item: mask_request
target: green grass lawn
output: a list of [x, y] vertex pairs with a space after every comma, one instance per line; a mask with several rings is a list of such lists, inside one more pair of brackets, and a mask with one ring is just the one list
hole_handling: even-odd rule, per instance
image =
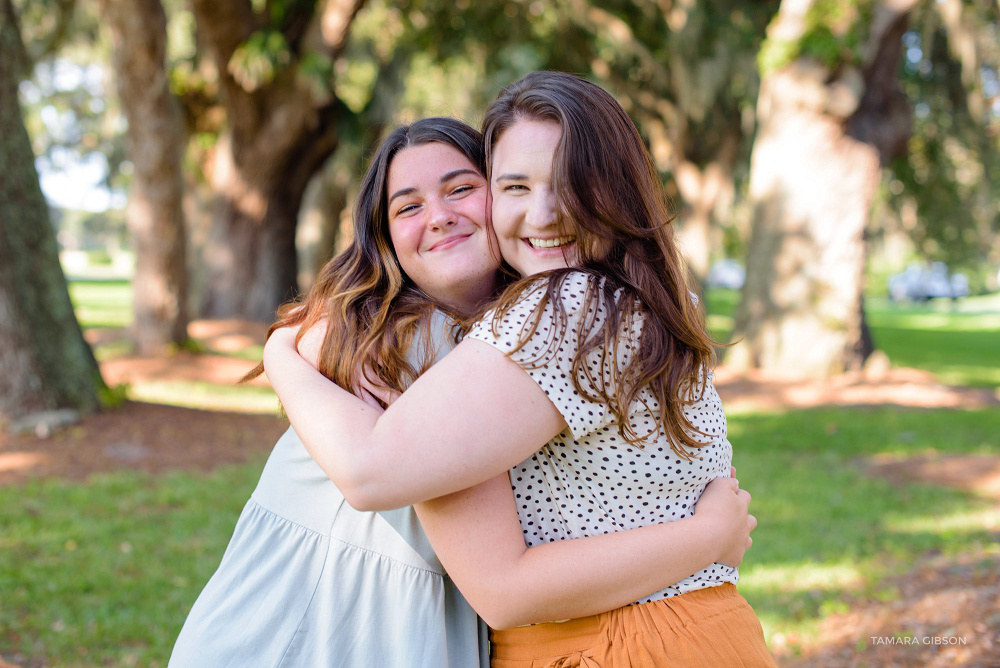
[[94, 280], [92, 281], [74, 281], [69, 284], [70, 295], [74, 305], [79, 322], [84, 329], [118, 327], [128, 327], [132, 318], [132, 290], [130, 281], [118, 280]]
[[66, 483], [56, 480], [34, 482], [25, 486], [0, 488], [0, 593], [0, 655], [9, 660], [17, 654], [64, 668], [103, 666], [164, 666], [188, 609], [220, 560], [239, 513], [259, 477], [264, 459], [255, 456], [248, 464], [220, 469], [210, 475], [175, 473], [156, 477], [146, 474], [119, 473], [97, 476], [87, 483]]
[[[890, 601], [895, 593], [879, 588], [884, 575], [904, 572], [918, 555], [933, 550], [946, 555], [997, 546], [1000, 514], [994, 504], [951, 490], [923, 485], [896, 486], [864, 474], [866, 458], [882, 453], [902, 457], [929, 451], [1000, 454], [1000, 411], [904, 411], [888, 409], [870, 410], [834, 409], [734, 416], [730, 428], [741, 483], [751, 490], [760, 525], [742, 571], [741, 590], [760, 615], [768, 638], [779, 632], [809, 640], [822, 616], [845, 609], [850, 595], [873, 594]], [[0, 655], [25, 654], [62, 666], [163, 666], [190, 605], [220, 560], [234, 524], [260, 473], [260, 457], [246, 464], [224, 468], [209, 475], [176, 473], [159, 477], [122, 473], [99, 476], [88, 483], [37, 482], [23, 487], [0, 488], [0, 521], [5, 529], [0, 541]]]
[[868, 319], [877, 345], [886, 352], [895, 365], [919, 368], [932, 372], [945, 384], [987, 387], [1000, 387], [1000, 296], [966, 298], [956, 305], [941, 300], [925, 305], [894, 304], [885, 300], [870, 299], [866, 301]]
[[[837, 408], [766, 413], [742, 413], [730, 417], [730, 433], [741, 483], [753, 493], [753, 511], [761, 521], [742, 569], [741, 590], [760, 615], [769, 640], [779, 633], [808, 642], [825, 616], [845, 610], [854, 596], [871, 596], [891, 602], [897, 593], [885, 584], [885, 576], [905, 572], [919, 556], [931, 552], [947, 555], [999, 550], [1000, 513], [995, 504], [955, 490], [919, 484], [899, 486], [866, 474], [866, 463], [876, 454], [904, 458], [934, 452], [965, 454], [1000, 453], [1000, 410], [977, 411]], [[45, 481], [0, 489], [0, 655], [7, 659], [17, 655], [67, 668], [97, 666], [163, 666], [189, 607], [220, 560], [241, 509], [258, 479], [263, 459], [255, 456], [251, 462], [206, 474], [180, 473], [158, 476], [130, 473], [104, 474], [86, 483]], [[957, 311], [900, 307], [874, 301], [868, 310], [875, 336], [897, 364], [950, 373], [949, 381], [1000, 387], [1000, 346], [989, 346], [1000, 309], [996, 302], [969, 300]], [[126, 284], [72, 286], [85, 326], [121, 326], [128, 301]], [[736, 298], [733, 293], [709, 293], [710, 325], [717, 333], [728, 331]], [[170, 392], [183, 394], [192, 388], [172, 388]]]
[[906, 410], [888, 407], [875, 409], [818, 409], [769, 414], [743, 414], [730, 417], [730, 437], [740, 481], [753, 494], [753, 511], [761, 521], [742, 571], [741, 591], [756, 608], [769, 638], [776, 632], [810, 639], [821, 617], [844, 609], [846, 596], [875, 595], [891, 600], [894, 592], [878, 590], [883, 576], [905, 572], [917, 556], [933, 551], [947, 556], [986, 548], [1000, 553], [1000, 511], [995, 502], [941, 487], [915, 484], [901, 487], [865, 474], [866, 463], [877, 454], [902, 459], [931, 452], [1000, 455], [1000, 411]]

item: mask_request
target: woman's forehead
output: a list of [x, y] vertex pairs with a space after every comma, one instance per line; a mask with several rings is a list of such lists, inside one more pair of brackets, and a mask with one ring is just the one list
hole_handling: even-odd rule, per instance
[[442, 177], [451, 173], [471, 171], [480, 175], [480, 171], [470, 158], [452, 145], [440, 142], [431, 142], [405, 147], [396, 154], [390, 164], [388, 174], [388, 186], [390, 190], [405, 182], [437, 183]]

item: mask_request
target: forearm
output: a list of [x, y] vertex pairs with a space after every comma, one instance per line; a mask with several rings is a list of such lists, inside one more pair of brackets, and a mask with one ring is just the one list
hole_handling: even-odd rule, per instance
[[341, 489], [350, 504], [360, 510], [377, 510], [401, 507], [474, 486], [512, 467], [565, 428], [565, 422], [543, 391], [521, 368], [495, 349], [477, 341], [464, 342], [420, 378], [384, 412], [369, 405], [316, 372], [295, 350], [293, 331], [276, 330], [264, 348], [265, 369], [291, 421], [310, 455]]
[[498, 591], [530, 593], [503, 602], [503, 617], [496, 619], [499, 628], [585, 616], [621, 607], [677, 583], [713, 563], [709, 537], [704, 533], [705, 526], [692, 518], [685, 520], [604, 535], [550, 543], [527, 549], [498, 586]]
[[280, 329], [273, 333], [264, 350], [264, 364], [269, 379], [291, 423], [312, 457], [344, 494], [348, 501], [364, 505], [370, 483], [368, 472], [378, 452], [366, 447], [381, 412], [323, 376], [306, 360], [297, 353], [290, 330]]
[[689, 519], [593, 537], [554, 542], [526, 549], [506, 474], [477, 487], [417, 505], [417, 513], [442, 563], [474, 609], [494, 628], [507, 628], [519, 625], [585, 616], [621, 607], [674, 584], [713, 563], [717, 546], [712, 523], [703, 519]]

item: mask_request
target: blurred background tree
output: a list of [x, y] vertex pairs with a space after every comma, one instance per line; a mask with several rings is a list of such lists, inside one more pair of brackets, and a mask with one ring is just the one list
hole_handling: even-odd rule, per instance
[[759, 56], [763, 84], [757, 101], [758, 131], [751, 164], [750, 197], [754, 213], [747, 257], [747, 275], [735, 330], [741, 340], [729, 351], [726, 362], [740, 369], [764, 369], [810, 377], [822, 377], [861, 367], [874, 348], [863, 319], [862, 298], [866, 261], [865, 231], [868, 226], [881, 167], [903, 152], [910, 134], [910, 104], [899, 87], [898, 69], [912, 0], [889, 3], [785, 0], [768, 29], [768, 37]]
[[94, 410], [103, 384], [98, 366], [76, 319], [60, 263], [55, 233], [39, 183], [31, 145], [22, 117], [17, 91], [18, 83], [31, 70], [33, 58], [58, 45], [64, 33], [63, 17], [58, 7], [48, 31], [27, 44], [23, 43], [12, 0], [0, 0], [0, 99], [0, 162], [5, 168], [0, 184], [0, 342], [0, 375], [6, 380], [0, 387], [0, 421], [13, 421], [31, 414], [55, 409]]
[[906, 152], [893, 161], [884, 175], [885, 199], [888, 211], [887, 232], [900, 231], [910, 239], [921, 256], [966, 271], [975, 282], [974, 289], [985, 289], [982, 267], [1000, 265], [1000, 247], [997, 242], [1000, 225], [997, 188], [1000, 181], [1000, 123], [998, 65], [1000, 61], [999, 9], [996, 4], [944, 0], [915, 6], [911, 30], [903, 38], [905, 60], [900, 81], [914, 109], [914, 130]]
[[188, 277], [186, 235], [183, 213], [184, 182], [182, 175], [184, 137], [179, 108], [169, 88], [166, 65], [167, 20], [160, 0], [137, 0], [131, 3], [100, 0], [99, 5], [112, 39], [112, 60], [118, 94], [127, 122], [128, 155], [132, 166], [132, 177], [126, 218], [131, 244], [136, 258], [133, 279], [133, 321], [131, 327], [136, 353], [155, 354], [168, 344], [183, 345], [187, 339], [188, 311]]
[[[507, 2], [347, 0], [49, 0], [45, 4], [15, 0], [36, 67], [20, 88], [43, 178], [67, 163], [98, 165], [110, 200], [153, 201], [141, 179], [173, 191], [151, 209], [129, 208], [130, 247], [141, 252], [143, 228], [150, 239], [174, 239], [159, 248], [172, 262], [138, 261], [136, 314], [148, 293], [173, 295], [175, 315], [136, 321], [135, 340], [157, 327], [174, 341], [183, 339], [183, 304], [197, 317], [272, 320], [276, 306], [310, 283], [317, 267], [349, 241], [349, 204], [371, 148], [391, 125], [427, 115], [457, 115], [475, 124], [499, 88], [532, 69], [559, 69], [583, 75], [612, 90], [636, 121], [672, 195], [680, 238], [694, 275], [703, 282], [718, 259], [730, 258], [748, 266], [732, 365], [820, 376], [860, 366], [875, 343], [866, 338], [861, 299], [867, 276], [901, 270], [910, 261], [943, 261], [968, 273], [973, 289], [996, 288], [997, 244], [998, 14], [995, 4], [956, 0], [728, 2], [724, 0], [512, 0]], [[150, 68], [147, 87], [121, 64], [140, 61], [163, 65], [169, 96]], [[93, 217], [62, 213], [64, 248], [75, 242], [68, 230], [98, 226]], [[182, 147], [181, 170], [151, 171], [142, 165]], [[126, 16], [163, 16], [141, 24], [142, 38], [123, 32]], [[142, 288], [138, 277], [145, 268], [161, 277], [157, 290]], [[123, 225], [114, 214], [101, 214], [104, 228]], [[808, 340], [814, 359], [802, 364], [802, 342]], [[179, 108], [182, 130], [167, 122]], [[190, 292], [181, 294], [184, 270]]]

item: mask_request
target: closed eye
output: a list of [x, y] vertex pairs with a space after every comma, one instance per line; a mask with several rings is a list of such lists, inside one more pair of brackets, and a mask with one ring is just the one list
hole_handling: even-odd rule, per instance
[[411, 204], [407, 204], [399, 208], [394, 215], [397, 216], [401, 216], [414, 211], [419, 208], [418, 204], [413, 203]]

